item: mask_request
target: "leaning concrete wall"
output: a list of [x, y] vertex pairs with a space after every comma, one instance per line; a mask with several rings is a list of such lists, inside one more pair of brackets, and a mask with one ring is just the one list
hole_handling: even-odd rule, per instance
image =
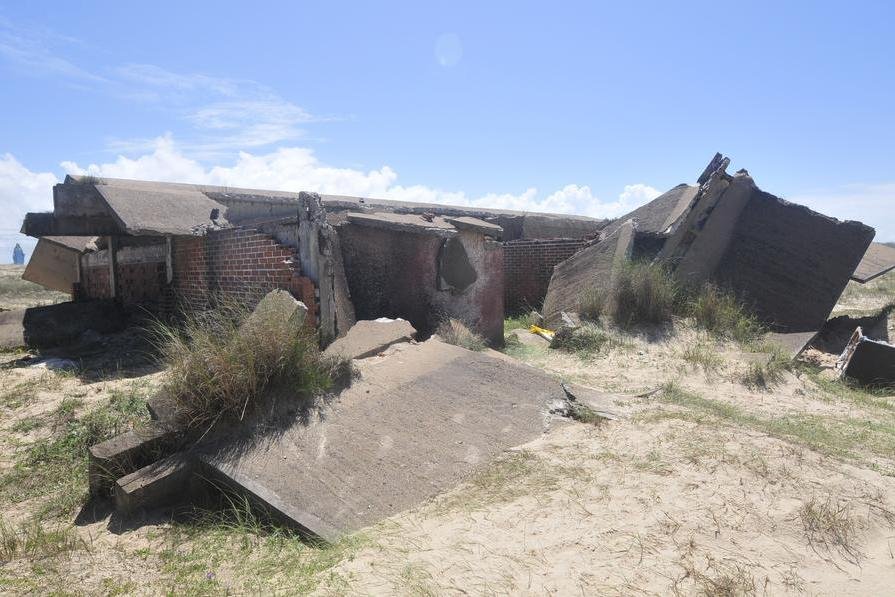
[[475, 282], [463, 290], [439, 289], [439, 260], [445, 236], [379, 228], [354, 224], [337, 225], [349, 289], [358, 319], [373, 319], [379, 317], [400, 317], [408, 320], [423, 336], [432, 333], [441, 319], [447, 316], [461, 318], [475, 326], [491, 341], [498, 344], [502, 342], [503, 310], [503, 248], [498, 242], [485, 239], [482, 235], [469, 232], [458, 233], [455, 237], [459, 239], [476, 274]]
[[316, 324], [317, 303], [314, 284], [306, 277], [302, 276], [296, 249], [280, 244], [268, 235], [248, 227], [209, 232], [205, 237], [176, 237], [173, 242], [172, 268], [173, 272], [173, 289], [177, 300], [188, 306], [199, 307], [205, 306], [213, 296], [230, 299], [252, 306], [270, 290], [285, 289], [307, 305], [309, 310], [307, 320], [310, 326]]
[[504, 257], [505, 305], [507, 313], [513, 313], [541, 308], [555, 266], [569, 258], [587, 245], [588, 241], [583, 239], [556, 238], [558, 239], [523, 239], [510, 241], [503, 243]]
[[39, 240], [24, 272], [21, 278], [61, 292], [72, 293], [74, 284], [78, 282], [79, 258], [79, 252], [71, 248], [62, 246], [46, 240]]

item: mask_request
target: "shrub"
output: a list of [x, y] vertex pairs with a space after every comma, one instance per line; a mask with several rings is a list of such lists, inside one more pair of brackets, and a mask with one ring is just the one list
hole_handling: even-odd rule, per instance
[[334, 379], [346, 371], [346, 362], [325, 357], [320, 353], [315, 333], [307, 327], [292, 325], [284, 307], [277, 306], [250, 314], [246, 308], [234, 303], [220, 303], [205, 311], [194, 311], [185, 315], [179, 326], [156, 322], [150, 329], [152, 340], [170, 370], [163, 390], [174, 401], [178, 415], [187, 427], [209, 426], [218, 420], [240, 420], [258, 404], [268, 390], [283, 389], [302, 397], [330, 388]]
[[551, 348], [577, 353], [583, 356], [587, 356], [601, 351], [609, 346], [613, 341], [612, 337], [604, 330], [594, 324], [584, 324], [577, 328], [563, 327], [556, 331], [550, 345]]
[[605, 312], [607, 304], [607, 292], [603, 289], [597, 288], [593, 288], [584, 291], [579, 297], [579, 316], [583, 319], [593, 321], [598, 321], [601, 315]]
[[627, 262], [619, 271], [612, 287], [608, 306], [614, 321], [620, 326], [625, 327], [635, 324], [657, 324], [669, 322], [675, 313], [680, 294], [679, 287], [667, 269], [661, 265], [642, 262]]
[[483, 337], [470, 329], [462, 322], [456, 319], [449, 318], [442, 321], [436, 330], [436, 334], [446, 343], [456, 345], [474, 351], [480, 351], [485, 349], [486, 343]]

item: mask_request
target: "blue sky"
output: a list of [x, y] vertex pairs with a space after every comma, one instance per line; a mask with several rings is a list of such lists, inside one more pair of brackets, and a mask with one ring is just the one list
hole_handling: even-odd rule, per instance
[[895, 240], [895, 109], [895, 53], [890, 31], [895, 13], [892, 3], [718, 3], [368, 2], [181, 2], [0, 2], [0, 261], [7, 261], [23, 212], [51, 209], [51, 185], [69, 172], [331, 192], [616, 216], [681, 182], [692, 182], [716, 150], [732, 157], [732, 169], [747, 168], [762, 188], [840, 218], [860, 219], [878, 228], [877, 240]]

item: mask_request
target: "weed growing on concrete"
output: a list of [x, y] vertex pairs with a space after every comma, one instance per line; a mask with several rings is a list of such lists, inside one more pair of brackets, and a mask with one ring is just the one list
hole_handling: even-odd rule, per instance
[[245, 325], [251, 314], [244, 306], [234, 303], [220, 303], [207, 310], [187, 312], [179, 326], [157, 322], [150, 329], [152, 340], [170, 370], [163, 390], [176, 404], [177, 412], [185, 426], [206, 430], [219, 420], [240, 420], [258, 404], [268, 390], [283, 387], [298, 397], [305, 397], [330, 388], [334, 379], [345, 373], [347, 364], [324, 356], [319, 352], [316, 335], [309, 327], [297, 327], [289, 322], [290, 313], [278, 306], [251, 315], [250, 325]]
[[457, 345], [472, 351], [480, 351], [486, 349], [486, 342], [482, 336], [473, 331], [462, 322], [456, 319], [450, 318], [441, 322], [435, 332], [441, 340], [449, 344]]

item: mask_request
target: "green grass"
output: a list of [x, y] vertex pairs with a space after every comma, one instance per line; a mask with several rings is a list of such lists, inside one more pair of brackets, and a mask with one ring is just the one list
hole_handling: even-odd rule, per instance
[[506, 318], [504, 321], [504, 333], [505, 335], [516, 329], [528, 329], [535, 323], [530, 313]]
[[36, 514], [38, 518], [67, 516], [86, 501], [87, 489], [88, 447], [116, 435], [148, 419], [143, 387], [135, 383], [130, 389], [112, 392], [107, 402], [79, 417], [75, 416], [76, 401], [63, 401], [55, 414], [55, 433], [50, 437], [35, 442], [17, 455], [15, 465], [0, 478], [0, 497], [5, 502], [17, 503], [30, 498], [42, 498]]
[[860, 459], [866, 453], [895, 461], [895, 419], [870, 420], [866, 418], [852, 418], [805, 414], [771, 417], [747, 412], [732, 404], [717, 400], [708, 399], [682, 388], [673, 382], [664, 386], [661, 399], [664, 403], [684, 407], [687, 411], [666, 411], [642, 415], [647, 420], [675, 418], [702, 423], [714, 421], [755, 430], [777, 438], [802, 444], [821, 453], [842, 458]]
[[683, 360], [695, 367], [700, 368], [707, 374], [712, 373], [720, 369], [723, 364], [724, 360], [718, 353], [716, 347], [702, 343], [696, 343], [686, 347], [681, 354]]
[[604, 354], [615, 348], [627, 348], [631, 346], [630, 342], [625, 341], [594, 323], [585, 322], [577, 328], [560, 328], [555, 334], [550, 346], [552, 348], [575, 354], [584, 360], [600, 354]]
[[79, 549], [86, 549], [86, 543], [79, 538], [74, 528], [70, 525], [57, 524], [51, 527], [36, 519], [31, 520], [17, 527], [13, 527], [0, 518], [0, 561], [6, 562], [19, 558], [27, 558], [32, 561], [69, 553]]
[[[348, 581], [332, 571], [338, 564], [352, 557], [367, 541], [363, 535], [348, 536], [334, 544], [318, 544], [306, 541], [294, 533], [272, 524], [243, 500], [233, 498], [223, 510], [199, 512], [191, 520], [175, 523], [166, 536], [167, 545], [159, 554], [162, 564], [162, 572], [168, 576], [166, 589], [169, 594], [273, 594], [277, 593], [306, 594], [322, 585], [332, 590], [344, 590]], [[223, 577], [232, 578], [224, 585]]]
[[712, 284], [707, 284], [699, 288], [686, 288], [678, 284], [671, 272], [661, 265], [646, 262], [632, 261], [624, 264], [617, 273], [610, 289], [592, 288], [582, 293], [579, 299], [579, 313], [583, 318], [598, 322], [602, 316], [608, 316], [618, 327], [625, 328], [641, 325], [667, 324], [676, 317], [692, 319], [697, 328], [707, 331], [715, 338], [733, 340], [743, 344], [755, 341], [764, 334], [767, 330], [741, 301], [732, 294]]
[[0, 391], [0, 406], [2, 406], [13, 409], [19, 408], [33, 401], [37, 396], [40, 391], [52, 391], [58, 389], [61, 385], [63, 376], [52, 372], [48, 372], [38, 377], [17, 382], [10, 387]]

